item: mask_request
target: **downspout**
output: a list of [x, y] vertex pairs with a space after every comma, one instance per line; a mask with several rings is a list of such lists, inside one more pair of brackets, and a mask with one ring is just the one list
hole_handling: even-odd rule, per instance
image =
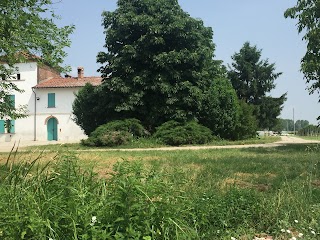
[[35, 97], [34, 98], [34, 141], [35, 141], [37, 140], [36, 135], [37, 132], [36, 131], [37, 124], [36, 123], [37, 105], [37, 98], [35, 90], [34, 92], [34, 87], [32, 87], [32, 91], [33, 91]]

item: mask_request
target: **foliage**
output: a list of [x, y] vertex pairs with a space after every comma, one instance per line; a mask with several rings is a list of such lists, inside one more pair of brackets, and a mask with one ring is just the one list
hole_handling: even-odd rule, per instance
[[210, 89], [205, 96], [205, 98], [203, 106], [199, 116], [199, 122], [205, 126], [211, 129], [214, 135], [223, 138], [227, 139], [231, 139], [234, 134], [237, 123], [238, 125], [240, 107], [238, 101], [237, 95], [228, 79], [219, 78], [214, 80]]
[[256, 133], [258, 129], [257, 125], [257, 121], [256, 118], [253, 113], [254, 109], [254, 107], [243, 101], [240, 101], [240, 109], [239, 120], [232, 137], [232, 139], [236, 140], [241, 139], [246, 139], [251, 138], [256, 136]]
[[83, 145], [94, 146], [117, 146], [125, 144], [131, 141], [135, 137], [142, 137], [147, 135], [147, 132], [141, 124], [139, 120], [135, 119], [126, 119], [124, 120], [115, 120], [100, 126], [94, 131], [90, 135], [88, 139], [82, 141]]
[[278, 119], [278, 123], [276, 127], [272, 129], [277, 129], [278, 132], [285, 131], [294, 131], [294, 128], [297, 132], [298, 131], [308, 126], [309, 125], [309, 121], [305, 120], [297, 120], [295, 123], [295, 127], [292, 119], [280, 119], [282, 118]]
[[295, 130], [298, 131], [308, 126], [309, 126], [309, 121], [307, 120], [297, 120], [295, 123]]
[[182, 123], [172, 120], [165, 123], [158, 127], [153, 137], [159, 139], [166, 144], [175, 146], [179, 145], [188, 144], [202, 144], [207, 143], [213, 139], [211, 130], [209, 128], [205, 127], [194, 121]]
[[287, 98], [286, 99], [286, 94], [285, 94], [280, 97], [279, 98], [267, 96], [261, 98], [260, 104], [256, 107], [256, 115], [260, 129], [271, 129], [275, 126], [276, 126], [278, 122], [278, 118], [276, 118], [280, 115], [283, 108], [283, 105]]
[[192, 18], [180, 8], [177, 0], [144, 1], [140, 0], [136, 1], [123, 0], [118, 2], [118, 8], [113, 12], [103, 12], [103, 25], [105, 29], [107, 52], [99, 52], [98, 62], [104, 65], [99, 69], [104, 79], [103, 85], [99, 89], [104, 97], [96, 101], [104, 101], [100, 105], [104, 113], [102, 117], [104, 122], [122, 118], [138, 118], [148, 130], [152, 130], [163, 123], [172, 119], [185, 121], [196, 117], [201, 106], [203, 95], [211, 85], [212, 79], [222, 73], [223, 69], [219, 61], [213, 61], [214, 44], [212, 42], [212, 29], [204, 26], [201, 20]]
[[298, 131], [298, 135], [303, 136], [319, 136], [320, 134], [320, 127], [318, 126], [313, 125], [309, 125], [299, 130]]
[[307, 48], [306, 53], [301, 62], [301, 69], [306, 79], [307, 83], [311, 83], [309, 89], [310, 93], [318, 92], [319, 94], [320, 88], [320, 36], [320, 4], [319, 0], [297, 0], [297, 4], [293, 7], [286, 10], [284, 15], [287, 19], [289, 17], [298, 20], [297, 27], [299, 33], [304, 33], [303, 39], [307, 44]]
[[[16, 92], [20, 93], [24, 92], [18, 88], [14, 83], [1, 80], [0, 81], [0, 119], [2, 119], [6, 117], [8, 119], [13, 119], [22, 118], [26, 116], [26, 106], [15, 106], [15, 105], [12, 101], [10, 94], [12, 94], [12, 92]], [[0, 74], [1, 72], [1, 64], [0, 66]]]
[[112, 147], [127, 144], [131, 141], [133, 140], [132, 134], [126, 131], [107, 130], [102, 134], [96, 137], [90, 137], [86, 139], [81, 140], [81, 144], [85, 145], [86, 146], [98, 146], [96, 147], [103, 146]]
[[0, 207], [1, 211], [0, 220], [0, 239], [165, 239], [174, 238], [191, 239], [196, 235], [194, 230], [186, 224], [182, 213], [178, 211], [178, 203], [176, 199], [179, 192], [174, 190], [173, 186], [169, 186], [156, 172], [147, 172], [138, 164], [121, 163], [114, 167], [114, 172], [107, 181], [98, 178], [92, 170], [80, 168], [76, 158], [72, 155], [60, 156], [60, 160], [49, 168], [48, 165], [42, 166], [36, 161], [30, 163], [22, 162], [12, 168], [7, 165], [1, 167], [0, 191], [1, 195]]
[[294, 123], [292, 119], [281, 119], [280, 117], [278, 125], [279, 132], [284, 131], [294, 131]]
[[[8, 105], [8, 95], [13, 91], [21, 92], [10, 80], [15, 72], [14, 64], [25, 61], [31, 58], [37, 61], [45, 63], [57, 69], [62, 70], [59, 66], [63, 61], [63, 59], [66, 55], [64, 48], [71, 44], [67, 37], [73, 32], [73, 26], [58, 27], [52, 19], [58, 19], [51, 8], [52, 0], [14, 0], [10, 1], [6, 0], [0, 2], [0, 59], [2, 63], [6, 62], [6, 65], [0, 65], [0, 116], [5, 115], [13, 119], [25, 116], [23, 109], [16, 109], [15, 107]], [[35, 57], [40, 56], [41, 58]]]
[[264, 129], [272, 128], [276, 123], [276, 119], [280, 114], [283, 104], [286, 99], [286, 94], [284, 94], [278, 98], [273, 98], [265, 95], [275, 88], [275, 84], [274, 82], [282, 73], [275, 73], [275, 64], [271, 63], [267, 60], [261, 60], [262, 50], [258, 50], [256, 46], [251, 46], [249, 42], [245, 42], [239, 53], [236, 53], [232, 56], [233, 62], [228, 73], [228, 75], [239, 99], [256, 106], [254, 113], [258, 121], [259, 128]]
[[99, 93], [97, 88], [92, 85], [87, 83], [84, 87], [79, 90], [73, 103], [73, 113], [74, 117], [73, 119], [77, 125], [78, 125], [84, 130], [85, 134], [89, 135], [99, 126], [105, 123], [100, 116], [104, 114], [104, 111], [101, 111], [100, 107], [101, 97], [100, 93]]

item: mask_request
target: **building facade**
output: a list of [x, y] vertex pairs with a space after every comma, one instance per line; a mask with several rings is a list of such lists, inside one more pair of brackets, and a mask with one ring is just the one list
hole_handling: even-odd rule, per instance
[[[0, 142], [9, 141], [29, 140], [38, 141], [55, 141], [74, 142], [87, 137], [79, 126], [73, 121], [72, 106], [76, 94], [87, 82], [95, 86], [101, 84], [101, 77], [84, 77], [84, 68], [78, 67], [78, 77], [72, 77], [69, 76], [62, 78], [58, 72], [49, 67], [39, 63], [30, 61], [26, 63], [16, 64], [17, 72], [12, 81], [18, 88], [24, 91], [23, 93], [12, 92], [11, 98], [16, 107], [20, 105], [25, 105], [27, 109], [27, 117], [22, 119], [0, 119]], [[8, 122], [10, 125], [8, 128]]]

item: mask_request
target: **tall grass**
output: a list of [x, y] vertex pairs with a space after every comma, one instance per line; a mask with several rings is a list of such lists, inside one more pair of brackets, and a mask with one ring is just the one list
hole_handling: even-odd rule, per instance
[[[320, 239], [320, 185], [319, 146], [315, 145], [308, 147], [298, 145], [294, 146], [266, 149], [181, 151], [163, 153], [154, 161], [156, 152], [140, 153], [99, 153], [106, 163], [111, 156], [120, 156], [125, 159], [134, 158], [138, 161], [117, 161], [107, 175], [99, 175], [83, 159], [83, 154], [67, 153], [58, 154], [50, 161], [41, 161], [46, 155], [23, 160], [21, 155], [14, 152], [0, 168], [0, 239], [180, 239], [251, 239], [264, 236], [271, 236], [275, 239], [291, 239], [303, 235], [303, 239]], [[91, 157], [97, 159], [92, 152]]]

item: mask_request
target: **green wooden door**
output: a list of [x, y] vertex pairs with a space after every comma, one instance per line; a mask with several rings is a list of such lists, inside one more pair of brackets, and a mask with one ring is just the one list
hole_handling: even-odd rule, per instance
[[57, 120], [54, 118], [50, 118], [47, 123], [47, 130], [48, 140], [51, 141], [55, 140], [56, 141], [58, 140], [57, 131]]

